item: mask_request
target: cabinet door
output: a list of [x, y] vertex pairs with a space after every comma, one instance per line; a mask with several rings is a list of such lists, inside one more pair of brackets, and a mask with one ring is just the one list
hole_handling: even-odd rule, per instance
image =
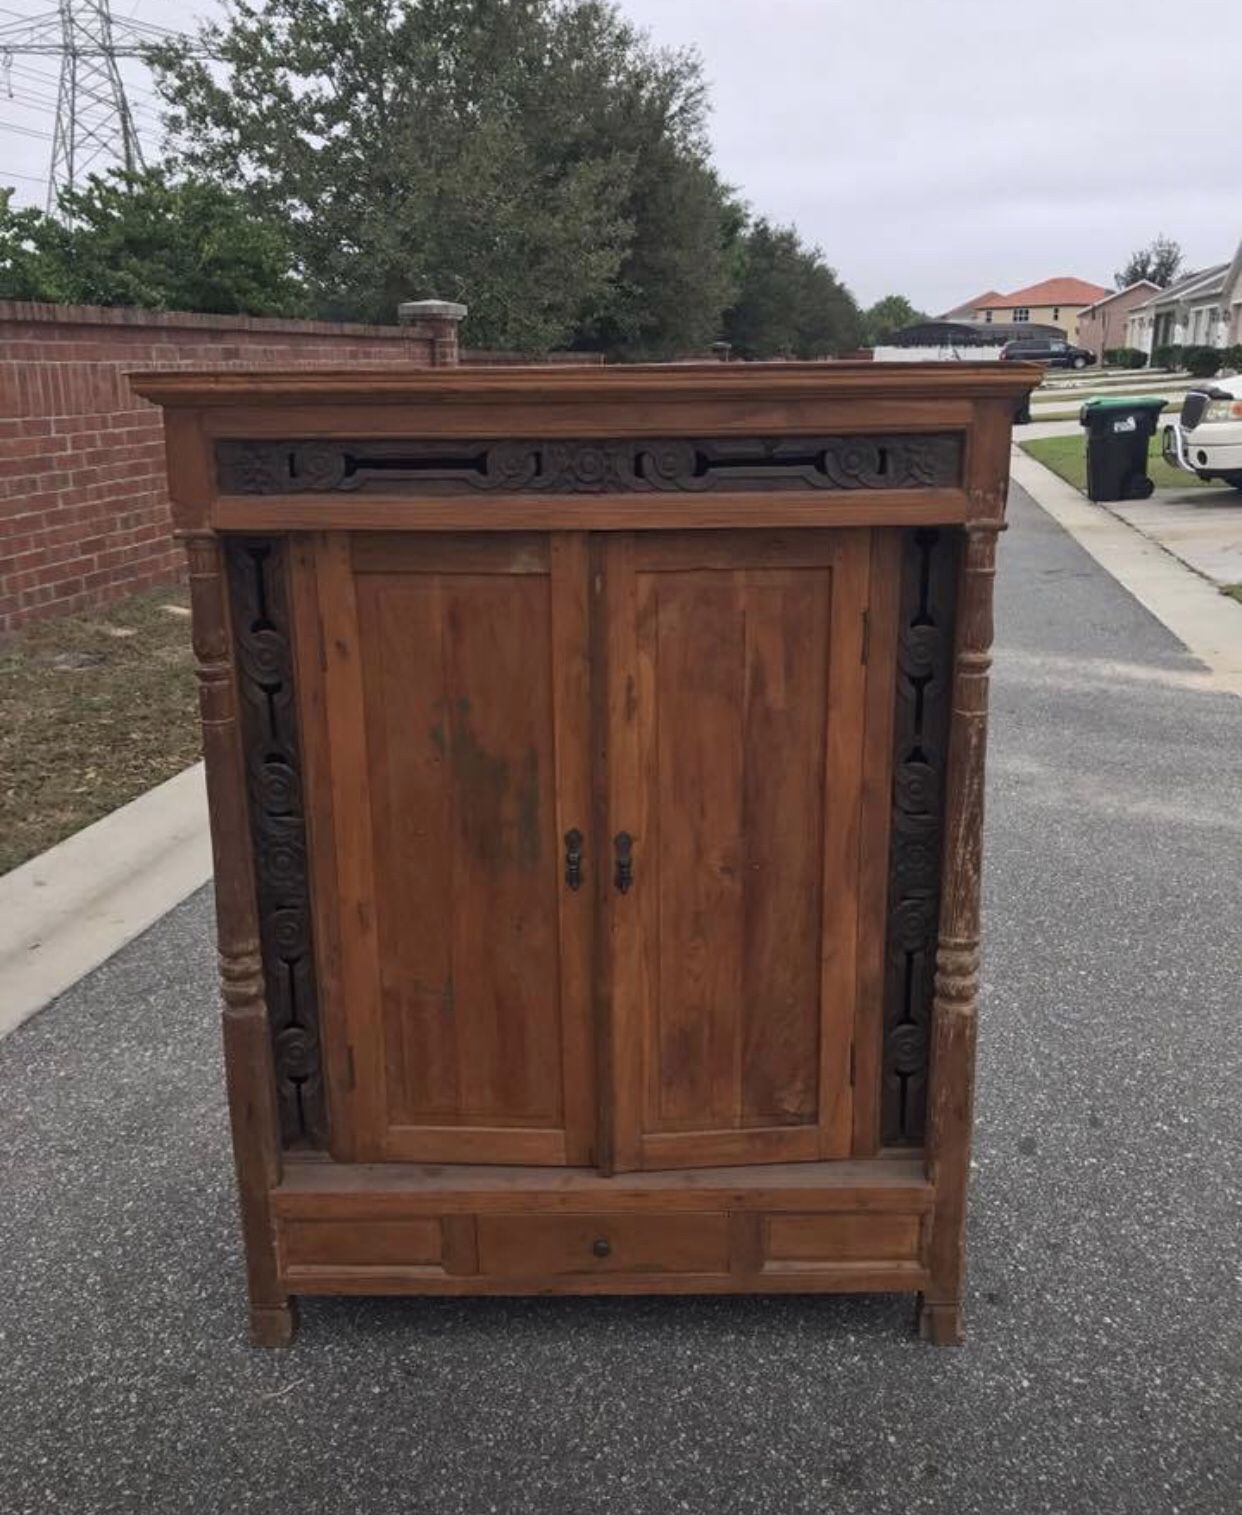
[[617, 535], [602, 548], [607, 651], [608, 759], [606, 832], [615, 876], [604, 883], [605, 984], [610, 1038], [611, 1165], [615, 1170], [816, 1159], [849, 1155], [851, 1138], [851, 1049], [856, 1002], [860, 825], [864, 748], [865, 630], [869, 537], [862, 531], [700, 532]]
[[593, 858], [583, 857], [580, 887], [566, 865], [566, 833], [590, 829], [587, 564], [585, 539], [570, 535], [331, 535], [323, 537], [312, 561], [322, 638], [324, 737], [315, 758], [329, 769], [331, 834], [312, 835], [319, 912], [332, 916], [324, 935], [334, 1010], [325, 1029], [336, 1155], [358, 1160], [584, 1164], [593, 1160], [594, 1120], [590, 999]]

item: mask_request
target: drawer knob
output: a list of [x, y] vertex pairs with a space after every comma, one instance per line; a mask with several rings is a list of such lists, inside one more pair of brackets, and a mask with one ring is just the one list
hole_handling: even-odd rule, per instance
[[597, 1238], [592, 1245], [592, 1250], [595, 1256], [599, 1258], [605, 1258], [611, 1255], [612, 1250], [610, 1242], [605, 1238]]

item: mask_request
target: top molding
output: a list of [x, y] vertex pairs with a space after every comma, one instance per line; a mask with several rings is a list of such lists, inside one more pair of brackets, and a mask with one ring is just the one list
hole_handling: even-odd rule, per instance
[[141, 397], [169, 408], [341, 403], [389, 404], [476, 401], [550, 401], [577, 406], [601, 401], [666, 399], [731, 400], [868, 400], [1020, 399], [1040, 382], [1043, 372], [1037, 365], [999, 362], [919, 363], [826, 362], [822, 363], [708, 363], [600, 367], [596, 365], [395, 370], [355, 368], [300, 371], [145, 371], [127, 375], [133, 389]]

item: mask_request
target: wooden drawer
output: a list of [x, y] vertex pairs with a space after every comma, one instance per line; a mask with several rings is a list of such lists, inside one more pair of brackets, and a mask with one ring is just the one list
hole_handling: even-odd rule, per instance
[[838, 1212], [832, 1213], [774, 1214], [764, 1218], [762, 1247], [763, 1271], [800, 1272], [838, 1265], [891, 1264], [916, 1264], [920, 1258], [922, 1218], [919, 1214]]
[[478, 1220], [478, 1251], [480, 1272], [496, 1277], [623, 1273], [726, 1273], [729, 1265], [728, 1217], [722, 1213], [650, 1215], [481, 1215]]
[[442, 1225], [438, 1216], [404, 1219], [329, 1220], [325, 1219], [285, 1219], [280, 1228], [282, 1254], [286, 1268], [343, 1266], [364, 1267], [396, 1266], [401, 1267], [434, 1266], [442, 1264], [444, 1251]]

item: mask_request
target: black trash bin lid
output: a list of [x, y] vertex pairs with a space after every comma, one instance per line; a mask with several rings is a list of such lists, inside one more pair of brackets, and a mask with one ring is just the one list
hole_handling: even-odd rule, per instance
[[[1162, 396], [1108, 396], [1085, 401], [1080, 408], [1079, 425], [1085, 428], [1097, 422], [1096, 434], [1111, 421], [1115, 426], [1129, 417], [1151, 416], [1154, 428], [1154, 418], [1167, 405], [1167, 398]], [[1124, 430], [1133, 430], [1131, 426]]]
[[1157, 396], [1108, 396], [1087, 400], [1082, 407], [1082, 411], [1135, 411], [1142, 412], [1162, 410], [1168, 402], [1167, 397]]

